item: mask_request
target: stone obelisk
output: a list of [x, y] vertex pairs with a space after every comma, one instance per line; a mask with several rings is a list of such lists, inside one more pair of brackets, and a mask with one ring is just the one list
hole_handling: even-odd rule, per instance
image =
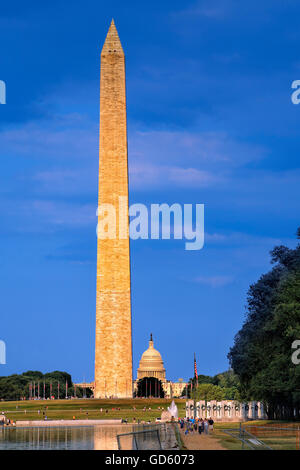
[[[127, 151], [126, 97], [125, 76], [125, 57], [114, 22], [112, 20], [101, 54], [100, 103], [100, 141], [99, 164], [99, 186], [98, 209], [105, 204], [110, 204], [115, 208], [116, 238], [98, 238], [97, 245], [97, 280], [96, 325], [95, 376], [95, 398], [110, 397], [126, 398], [132, 396], [132, 351], [131, 306], [130, 252], [128, 229], [128, 174]], [[98, 227], [100, 220], [100, 211], [98, 217]]]

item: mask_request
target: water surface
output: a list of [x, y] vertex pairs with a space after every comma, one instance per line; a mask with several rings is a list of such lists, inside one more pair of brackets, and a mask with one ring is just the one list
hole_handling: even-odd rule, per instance
[[[135, 426], [131, 425], [96, 425], [94, 426], [70, 426], [48, 427], [27, 427], [21, 428], [0, 427], [0, 450], [95, 450], [118, 450], [117, 434], [128, 433], [132, 432]], [[132, 437], [126, 439], [126, 448], [132, 449]]]

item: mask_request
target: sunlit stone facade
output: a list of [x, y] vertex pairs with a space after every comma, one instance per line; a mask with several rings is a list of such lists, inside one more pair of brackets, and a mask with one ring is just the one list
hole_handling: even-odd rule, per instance
[[[101, 54], [100, 105], [100, 128], [98, 222], [98, 230], [102, 223], [103, 217], [102, 210], [106, 205], [114, 208], [116, 212], [116, 237], [101, 237], [98, 232], [97, 251], [97, 279], [96, 324], [95, 371], [94, 394], [95, 398], [115, 397], [120, 398], [127, 398], [132, 397], [132, 350], [131, 307], [130, 255], [128, 225], [128, 176], [125, 69], [125, 57], [115, 25], [112, 20]], [[124, 207], [124, 212], [120, 207], [120, 199]]]

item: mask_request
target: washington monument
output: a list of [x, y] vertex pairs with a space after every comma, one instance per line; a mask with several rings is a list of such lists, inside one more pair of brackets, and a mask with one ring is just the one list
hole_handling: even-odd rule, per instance
[[[97, 279], [96, 324], [95, 377], [95, 387], [94, 394], [95, 398], [114, 397], [123, 398], [132, 397], [132, 351], [131, 306], [130, 256], [128, 220], [128, 173], [127, 150], [126, 100], [125, 77], [125, 57], [114, 22], [112, 20], [101, 54], [100, 103], [100, 135], [98, 208], [103, 208], [104, 203], [114, 205], [116, 212], [116, 233], [124, 234], [113, 239], [98, 236], [97, 247]], [[101, 211], [98, 215], [98, 225], [105, 214]]]

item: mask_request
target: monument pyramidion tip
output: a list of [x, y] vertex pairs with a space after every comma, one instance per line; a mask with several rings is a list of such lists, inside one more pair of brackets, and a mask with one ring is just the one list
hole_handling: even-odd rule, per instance
[[101, 54], [102, 56], [106, 54], [120, 54], [124, 55], [124, 53], [118, 33], [113, 19], [112, 19], [106, 38], [103, 46]]

